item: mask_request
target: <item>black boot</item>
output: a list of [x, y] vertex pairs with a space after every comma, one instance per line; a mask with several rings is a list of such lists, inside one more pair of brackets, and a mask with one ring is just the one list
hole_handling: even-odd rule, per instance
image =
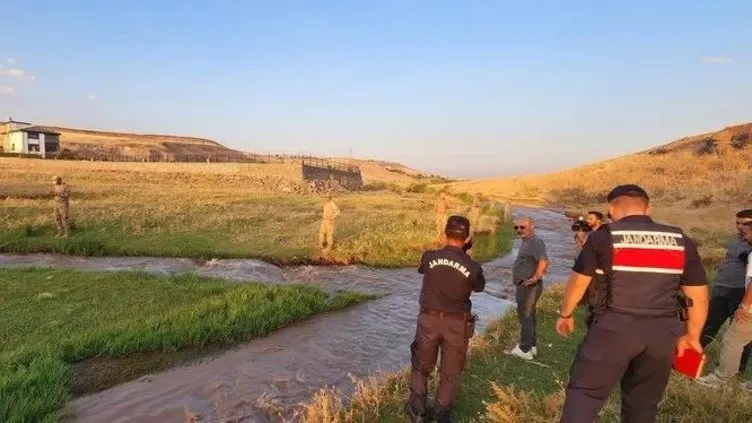
[[451, 413], [451, 408], [447, 408], [443, 407], [437, 403], [432, 407], [431, 414], [431, 418], [437, 423], [451, 423], [450, 415]]
[[422, 423], [426, 421], [426, 417], [425, 410], [420, 410], [409, 402], [407, 402], [404, 407], [404, 411], [412, 423]]

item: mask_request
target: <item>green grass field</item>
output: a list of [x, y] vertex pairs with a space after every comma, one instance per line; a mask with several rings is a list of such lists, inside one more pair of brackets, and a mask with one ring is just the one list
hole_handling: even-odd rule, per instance
[[[584, 334], [582, 310], [576, 316], [577, 329], [573, 337], [566, 339], [559, 337], [554, 328], [562, 290], [562, 286], [554, 286], [546, 290], [539, 304], [538, 332], [539, 336], [537, 363], [527, 362], [503, 353], [518, 341], [519, 327], [516, 315], [511, 311], [491, 325], [479, 339], [473, 341], [471, 352], [462, 380], [453, 415], [455, 422], [517, 423], [530, 422], [550, 423], [558, 420], [564, 403], [564, 391], [576, 349]], [[407, 372], [402, 371], [381, 379], [359, 381], [349, 403], [345, 405], [336, 391], [320, 391], [305, 408], [307, 423], [356, 422], [407, 422], [402, 409], [407, 393]], [[736, 385], [720, 392], [707, 388], [673, 374], [657, 420], [661, 422], [752, 422], [752, 402], [749, 395]], [[620, 403], [617, 386], [602, 413], [601, 422], [619, 422]], [[711, 364], [716, 361], [718, 346], [714, 344], [710, 350]], [[437, 380], [433, 379], [431, 388], [434, 393]]]
[[0, 422], [58, 421], [61, 409], [70, 396], [71, 380], [70, 364], [89, 357], [117, 357], [140, 352], [164, 352], [216, 343], [227, 344], [268, 334], [286, 324], [321, 312], [342, 309], [373, 297], [354, 293], [341, 293], [331, 296], [314, 287], [304, 286], [272, 286], [255, 283], [240, 284], [191, 275], [162, 277], [133, 272], [108, 272], [86, 273], [63, 270], [17, 269], [0, 269], [0, 411]]
[[[141, 206], [129, 216], [121, 216], [124, 210], [117, 205], [79, 203], [71, 206], [75, 226], [70, 239], [54, 239], [55, 230], [44, 201], [24, 201], [33, 205], [6, 200], [4, 211], [8, 218], [0, 224], [0, 252], [26, 253], [45, 252], [89, 256], [144, 256], [214, 258], [257, 258], [278, 264], [292, 264], [316, 262], [322, 254], [316, 247], [321, 204], [320, 198], [298, 195], [259, 195], [222, 204], [177, 205], [173, 208]], [[423, 249], [437, 246], [431, 204], [424, 194], [407, 194], [403, 197], [391, 192], [347, 194], [336, 200], [342, 212], [335, 233], [335, 243], [329, 259], [341, 263], [361, 263], [378, 267], [410, 266], [416, 264]], [[497, 256], [501, 251], [488, 235], [476, 238], [476, 257], [482, 260]], [[493, 217], [499, 214], [489, 209], [485, 219], [498, 227]], [[98, 208], [97, 215], [80, 216], [91, 211]]]
[[[343, 214], [338, 218], [332, 252], [325, 259], [317, 245], [317, 237], [325, 196], [279, 191], [277, 183], [296, 184], [295, 167], [267, 165], [245, 166], [186, 164], [80, 162], [0, 159], [0, 252], [25, 253], [45, 252], [91, 256], [144, 256], [210, 258], [259, 258], [276, 264], [339, 263], [359, 263], [379, 267], [416, 266], [423, 250], [438, 246], [434, 210], [437, 192], [424, 184], [403, 188], [376, 189], [376, 183], [365, 191], [337, 193], [334, 199]], [[74, 229], [69, 239], [55, 239], [56, 229], [52, 218], [51, 177], [61, 173], [72, 189], [70, 209]], [[450, 213], [467, 215], [472, 199], [468, 194], [448, 195]], [[480, 229], [488, 231], [500, 228], [498, 208], [486, 207]], [[485, 249], [479, 236], [476, 259], [488, 259], [501, 253], [493, 239]]]

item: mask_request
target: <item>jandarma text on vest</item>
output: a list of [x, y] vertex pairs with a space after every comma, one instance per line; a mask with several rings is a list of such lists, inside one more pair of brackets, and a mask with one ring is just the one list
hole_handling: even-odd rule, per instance
[[638, 246], [644, 248], [649, 248], [653, 246], [660, 248], [671, 247], [677, 247], [677, 249], [684, 249], [680, 244], [683, 236], [679, 233], [648, 231], [613, 231], [612, 234], [615, 237], [621, 236], [621, 238], [616, 238], [615, 247], [618, 248], [621, 246]]
[[457, 270], [461, 273], [467, 278], [470, 276], [470, 272], [462, 265], [452, 260], [440, 258], [441, 259], [436, 259], [432, 260], [429, 264], [429, 268], [432, 269], [437, 266], [445, 266], [453, 268]]
[[618, 230], [612, 232], [612, 240], [614, 249], [613, 258], [613, 269], [622, 271], [678, 274], [682, 273], [685, 261], [683, 237], [681, 233], [662, 231]]

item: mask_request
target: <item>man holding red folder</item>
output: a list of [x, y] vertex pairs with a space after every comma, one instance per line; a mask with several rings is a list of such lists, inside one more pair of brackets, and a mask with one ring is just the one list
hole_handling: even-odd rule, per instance
[[[644, 189], [633, 184], [615, 187], [608, 196], [608, 211], [613, 221], [604, 229], [591, 234], [578, 257], [566, 287], [556, 327], [561, 336], [568, 336], [574, 329], [573, 313], [595, 275], [604, 275], [609, 287], [607, 304], [595, 313], [572, 366], [561, 423], [584, 423], [594, 421], [616, 383], [621, 382], [622, 406], [622, 422], [652, 422], [655, 418], [658, 404], [662, 398], [670, 375], [675, 353], [682, 355], [687, 348], [702, 352], [700, 335], [707, 316], [708, 304], [707, 279], [695, 243], [679, 228], [654, 222], [648, 215], [650, 211], [649, 198]], [[678, 297], [679, 291], [692, 300], [693, 306], [688, 308], [688, 319], [685, 326], [680, 319], [682, 309]]]

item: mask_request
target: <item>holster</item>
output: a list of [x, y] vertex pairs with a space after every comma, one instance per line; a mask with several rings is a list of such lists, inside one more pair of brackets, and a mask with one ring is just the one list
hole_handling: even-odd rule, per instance
[[469, 339], [474, 335], [476, 323], [478, 319], [479, 318], [477, 314], [473, 313], [472, 313], [468, 319], [466, 321], [466, 338]]
[[689, 319], [688, 312], [688, 308], [693, 305], [692, 298], [684, 297], [680, 295], [677, 295], [678, 302], [680, 307], [677, 313], [678, 316], [681, 321], [686, 321]]

